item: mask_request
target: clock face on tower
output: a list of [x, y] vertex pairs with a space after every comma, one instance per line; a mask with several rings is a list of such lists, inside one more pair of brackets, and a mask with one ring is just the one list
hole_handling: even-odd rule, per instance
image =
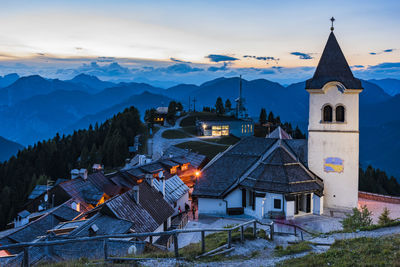
[[343, 172], [344, 168], [343, 159], [336, 157], [328, 157], [324, 159], [324, 171], [327, 172], [334, 172], [339, 173]]

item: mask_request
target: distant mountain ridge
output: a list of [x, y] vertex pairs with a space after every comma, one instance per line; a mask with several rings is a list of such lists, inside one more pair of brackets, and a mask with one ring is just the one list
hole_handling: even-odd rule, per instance
[[19, 150], [23, 149], [23, 146], [17, 143], [6, 139], [0, 136], [0, 163], [9, 159], [11, 156], [16, 155]]
[[10, 73], [12, 74], [8, 74], [2, 77], [1, 75], [0, 78], [0, 88], [3, 88], [8, 86], [15, 82], [15, 81], [19, 79], [19, 75], [15, 73]]
[[370, 82], [375, 84], [379, 86], [388, 94], [392, 96], [397, 95], [395, 94], [400, 94], [400, 80], [398, 79], [393, 79], [387, 78], [389, 79], [382, 79], [378, 80], [374, 79], [368, 80]]
[[[184, 106], [188, 107], [189, 96], [196, 99], [196, 109], [201, 110], [203, 106], [214, 107], [217, 97], [221, 96], [224, 102], [229, 98], [233, 106], [239, 93], [239, 78], [220, 78], [208, 81], [200, 85], [186, 84], [181, 84], [165, 89], [142, 83], [131, 82], [119, 83], [104, 82], [94, 76], [84, 75], [79, 75], [68, 81], [45, 79], [39, 76], [32, 76], [20, 78], [12, 84], [0, 90], [0, 95], [7, 90], [15, 95], [12, 105], [0, 104], [0, 135], [25, 145], [34, 143], [40, 140], [52, 137], [56, 132], [69, 133], [76, 129], [85, 128], [90, 124], [101, 122], [128, 107], [133, 105], [138, 108], [143, 116], [146, 109], [161, 106], [167, 106], [171, 99], [181, 101]], [[397, 156], [396, 145], [398, 141], [396, 134], [400, 128], [400, 121], [397, 116], [400, 112], [400, 95], [392, 96], [375, 83], [370, 81], [362, 81], [364, 90], [360, 95], [360, 144], [361, 152], [360, 157], [362, 166], [369, 163], [388, 172], [400, 178], [400, 167], [392, 163], [392, 159]], [[308, 94], [305, 88], [305, 82], [294, 83], [286, 87], [274, 82], [263, 79], [249, 80], [242, 79], [242, 87], [246, 105], [249, 115], [257, 119], [261, 108], [280, 116], [282, 120], [297, 124], [306, 132], [308, 121]], [[382, 153], [381, 147], [385, 147], [385, 153]], [[373, 140], [379, 138], [379, 142]]]

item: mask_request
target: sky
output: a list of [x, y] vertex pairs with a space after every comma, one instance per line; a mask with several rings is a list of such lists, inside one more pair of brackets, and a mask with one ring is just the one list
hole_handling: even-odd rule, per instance
[[0, 75], [15, 72], [21, 75], [39, 74], [45, 77], [67, 79], [81, 73], [94, 74], [106, 80], [118, 80], [157, 81], [164, 85], [182, 82], [199, 84], [213, 78], [242, 75], [247, 79], [263, 78], [287, 84], [304, 80], [312, 76], [330, 32], [331, 23], [330, 18], [335, 17], [334, 32], [345, 55], [356, 76], [365, 79], [400, 78], [400, 1], [341, 1], [285, 1], [214, 1], [209, 0], [195, 1], [145, 1], [59, 0], [17, 1], [0, 0]]

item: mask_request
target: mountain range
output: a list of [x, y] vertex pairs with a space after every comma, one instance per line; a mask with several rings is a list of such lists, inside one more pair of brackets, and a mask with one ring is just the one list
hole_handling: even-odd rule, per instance
[[16, 155], [19, 150], [24, 149], [22, 148], [24, 147], [19, 144], [12, 141], [6, 139], [0, 136], [0, 163], [9, 159], [11, 156]]
[[[0, 90], [0, 135], [6, 138], [24, 145], [30, 145], [40, 140], [49, 138], [58, 133], [70, 133], [74, 130], [86, 128], [91, 124], [103, 121], [126, 108], [132, 105], [138, 108], [143, 116], [146, 109], [161, 106], [167, 106], [172, 99], [180, 101], [187, 109], [189, 98], [196, 99], [196, 105], [197, 111], [204, 106], [214, 107], [217, 97], [222, 97], [223, 101], [229, 98], [233, 106], [239, 93], [239, 78], [219, 78], [199, 85], [189, 84], [181, 84], [165, 89], [144, 83], [129, 82], [121, 83], [114, 83], [100, 80], [94, 76], [82, 74], [70, 80], [46, 79], [37, 75], [18, 78], [14, 75], [2, 77], [0, 83], [7, 77], [7, 81]], [[364, 89], [360, 96], [360, 160], [362, 165], [371, 164], [400, 178], [400, 166], [394, 161], [397, 157], [397, 137], [400, 132], [400, 120], [397, 115], [400, 111], [400, 95], [395, 94], [399, 80], [392, 79], [362, 81]], [[287, 121], [300, 126], [303, 131], [307, 130], [308, 110], [308, 94], [305, 90], [305, 82], [300, 82], [286, 86], [263, 79], [259, 79], [248, 81], [242, 78], [242, 87], [243, 95], [249, 116], [257, 118], [262, 107], [281, 117], [282, 121]]]

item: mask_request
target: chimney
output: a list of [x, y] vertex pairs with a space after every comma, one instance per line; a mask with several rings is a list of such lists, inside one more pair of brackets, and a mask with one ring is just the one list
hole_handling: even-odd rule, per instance
[[166, 183], [165, 179], [166, 181], [165, 177], [162, 177], [162, 193], [165, 200], [165, 193], [166, 195], [165, 190]]
[[145, 177], [149, 184], [149, 185], [153, 187], [154, 186], [153, 179], [154, 179], [153, 175], [149, 174], [146, 174]]
[[136, 204], [139, 204], [139, 186], [134, 186], [132, 190], [133, 190], [133, 196], [135, 200]]
[[79, 177], [79, 170], [78, 169], [75, 169], [71, 170], [71, 179], [75, 179], [75, 178]]
[[88, 173], [87, 169], [83, 169], [83, 168], [79, 170], [79, 176], [86, 180], [88, 175]]

